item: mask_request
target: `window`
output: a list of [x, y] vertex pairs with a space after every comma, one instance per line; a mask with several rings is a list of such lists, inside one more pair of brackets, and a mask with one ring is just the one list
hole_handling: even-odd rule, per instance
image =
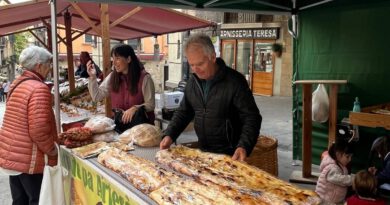
[[140, 47], [140, 51], [142, 51], [143, 50], [142, 45], [142, 40], [140, 39], [129, 39], [127, 42], [127, 44], [131, 46], [134, 50], [137, 54], [138, 45]]
[[224, 14], [224, 23], [238, 23], [238, 13], [234, 13], [226, 12]]
[[87, 34], [84, 35], [85, 41], [85, 43], [94, 44], [95, 43], [94, 36]]
[[259, 22], [272, 22], [273, 20], [273, 15], [266, 15], [256, 14], [256, 20], [254, 21]]

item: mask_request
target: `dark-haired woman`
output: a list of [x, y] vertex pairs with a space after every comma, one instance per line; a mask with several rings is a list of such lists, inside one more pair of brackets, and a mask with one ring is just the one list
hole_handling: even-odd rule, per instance
[[93, 100], [95, 101], [99, 101], [108, 96], [111, 98], [112, 108], [118, 108], [124, 110], [122, 120], [124, 124], [130, 122], [134, 114], [139, 107], [144, 106], [147, 113], [152, 124], [154, 124], [155, 92], [154, 82], [153, 81], [150, 74], [146, 72], [143, 66], [136, 56], [132, 46], [121, 44], [112, 48], [111, 54], [112, 58], [113, 70], [103, 81], [99, 86], [96, 79], [96, 71], [91, 60], [87, 62], [87, 69], [89, 76], [89, 81], [88, 88]]

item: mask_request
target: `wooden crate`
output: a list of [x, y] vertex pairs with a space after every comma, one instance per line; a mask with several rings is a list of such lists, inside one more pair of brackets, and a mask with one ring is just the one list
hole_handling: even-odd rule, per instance
[[380, 109], [390, 108], [390, 103], [385, 103], [387, 104], [382, 104], [363, 108], [360, 112], [350, 112], [349, 117], [350, 122], [352, 125], [356, 125], [370, 127], [382, 127], [386, 129], [390, 130], [390, 115], [384, 114], [382, 114], [372, 113], [373, 110]]

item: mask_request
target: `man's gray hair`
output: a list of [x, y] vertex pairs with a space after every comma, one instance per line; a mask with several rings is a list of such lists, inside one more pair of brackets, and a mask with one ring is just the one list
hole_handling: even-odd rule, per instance
[[46, 63], [50, 60], [52, 59], [52, 55], [50, 52], [43, 48], [36, 46], [29, 46], [22, 51], [19, 58], [19, 62], [21, 66], [25, 69], [29, 70], [33, 70], [37, 64], [41, 64]]
[[184, 48], [184, 51], [187, 52], [187, 51], [190, 46], [195, 44], [201, 46], [206, 54], [210, 57], [213, 54], [215, 54], [215, 49], [210, 37], [202, 33], [197, 33], [199, 34], [192, 35], [187, 41]]

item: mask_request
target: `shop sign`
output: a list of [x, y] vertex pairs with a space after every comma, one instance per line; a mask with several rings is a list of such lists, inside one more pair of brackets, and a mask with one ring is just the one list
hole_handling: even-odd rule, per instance
[[[73, 203], [72, 204], [78, 201], [83, 203], [80, 204], [89, 204], [93, 205], [97, 204], [102, 205], [135, 205], [140, 204], [120, 190], [119, 188], [99, 174], [98, 172], [87, 165], [81, 160], [77, 158], [66, 152], [62, 152], [63, 156], [71, 165], [70, 170], [73, 178], [72, 183], [73, 183], [72, 187], [73, 191], [70, 192], [67, 197], [71, 198]], [[72, 195], [74, 196], [69, 196], [69, 194]]]
[[221, 30], [220, 35], [221, 38], [224, 39], [230, 38], [239, 39], [249, 38], [254, 39], [273, 39], [275, 40], [279, 38], [279, 28], [258, 28], [254, 29], [225, 29]]

